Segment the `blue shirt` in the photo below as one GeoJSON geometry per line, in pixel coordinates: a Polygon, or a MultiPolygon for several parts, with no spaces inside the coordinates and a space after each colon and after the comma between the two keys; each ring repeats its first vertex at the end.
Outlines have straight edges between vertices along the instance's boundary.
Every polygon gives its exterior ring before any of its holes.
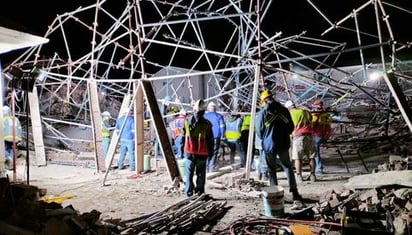
{"type": "Polygon", "coordinates": [[[124,121],[125,123],[122,131],[120,134],[120,139],[127,140],[134,140],[135,136],[134,123],[134,119],[132,116],[128,115],[124,115],[120,117],[119,117],[116,123],[115,130],[118,135],[123,124],[124,121]]]}
{"type": "Polygon", "coordinates": [[[219,139],[223,137],[225,133],[225,124],[224,119],[222,115],[216,112],[207,112],[204,114],[204,118],[210,121],[212,125],[212,129],[213,135],[215,139],[219,139]]]}

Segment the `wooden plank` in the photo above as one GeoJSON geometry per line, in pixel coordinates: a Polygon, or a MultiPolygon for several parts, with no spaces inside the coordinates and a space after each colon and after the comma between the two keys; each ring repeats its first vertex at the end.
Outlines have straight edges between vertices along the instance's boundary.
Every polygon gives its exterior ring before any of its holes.
{"type": "MultiPolygon", "coordinates": [[[[2,176],[5,165],[5,156],[4,154],[0,154],[0,176],[2,176]]],[[[0,63],[0,87],[5,87],[4,84],[4,80],[2,76],[2,67],[0,63]]],[[[0,124],[0,138],[3,140],[4,140],[3,121],[1,121],[0,124]]],[[[5,151],[5,146],[4,142],[5,141],[0,141],[0,153],[4,153],[5,151]]],[[[4,105],[3,104],[3,95],[0,95],[0,104],[4,105]]],[[[0,112],[0,120],[3,120],[3,112],[0,112]]]]}
{"type": "Polygon", "coordinates": [[[144,96],[142,86],[136,83],[135,88],[136,96],[134,113],[135,121],[135,151],[136,160],[135,163],[135,169],[139,172],[143,172],[144,170],[144,140],[145,142],[144,133],[144,96]]]}
{"type": "Polygon", "coordinates": [[[141,80],[141,82],[150,113],[150,118],[151,117],[159,144],[164,154],[166,162],[166,166],[170,175],[172,183],[175,184],[178,182],[183,182],[182,178],[179,171],[178,167],[172,148],[163,118],[159,109],[155,95],[151,82],[148,80],[141,80]]]}
{"type": "Polygon", "coordinates": [[[35,163],[36,161],[37,166],[43,166],[47,165],[47,161],[46,157],[43,137],[43,133],[39,108],[39,102],[37,92],[37,88],[38,87],[34,86],[32,92],[28,92],[28,97],[30,109],[32,132],[33,139],[36,159],[35,163]]]}
{"type": "Polygon", "coordinates": [[[88,81],[88,89],[90,108],[90,114],[91,118],[92,130],[93,137],[95,149],[95,156],[96,172],[105,171],[105,162],[103,150],[102,124],[102,121],[100,109],[98,97],[97,85],[96,80],[92,79],[88,81]]]}

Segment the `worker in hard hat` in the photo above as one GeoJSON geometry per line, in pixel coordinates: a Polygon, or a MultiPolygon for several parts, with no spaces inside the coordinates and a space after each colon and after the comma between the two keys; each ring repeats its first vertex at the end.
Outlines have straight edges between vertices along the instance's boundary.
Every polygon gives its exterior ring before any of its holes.
{"type": "Polygon", "coordinates": [[[3,129],[5,148],[6,167],[9,169],[13,169],[13,162],[15,158],[16,149],[15,148],[16,144],[20,142],[22,139],[22,128],[19,119],[12,115],[12,114],[11,110],[9,106],[3,106],[2,110],[3,112],[3,129]]]}
{"type": "MultiPolygon", "coordinates": [[[[251,120],[250,109],[248,105],[243,105],[245,106],[240,107],[241,111],[246,114],[243,114],[242,117],[242,122],[241,131],[240,142],[241,148],[244,153],[245,157],[245,160],[244,165],[246,165],[246,157],[249,146],[249,138],[250,124],[251,120]]],[[[253,165],[253,153],[252,156],[251,162],[252,166],[257,167],[253,165]]],[[[254,148],[254,145],[251,146],[254,148]]]]}
{"type": "Polygon", "coordinates": [[[118,162],[118,169],[125,169],[124,162],[126,155],[128,155],[129,163],[129,169],[134,172],[135,168],[135,151],[134,147],[135,135],[134,118],[130,112],[127,112],[120,115],[116,122],[115,130],[118,135],[120,139],[120,152],[118,162]]]}
{"type": "Polygon", "coordinates": [[[295,166],[296,175],[296,179],[298,183],[302,183],[304,179],[303,180],[302,167],[302,159],[309,159],[310,172],[309,179],[312,183],[316,181],[315,170],[315,151],[313,139],[312,134],[312,117],[310,111],[304,108],[298,107],[290,100],[285,102],[285,106],[289,111],[291,115],[294,125],[294,130],[292,134],[292,160],[294,160],[295,166]]]}
{"type": "Polygon", "coordinates": [[[105,158],[107,154],[109,148],[111,135],[110,132],[112,129],[110,121],[111,120],[111,116],[110,112],[106,111],[105,111],[101,114],[102,118],[102,128],[103,146],[103,151],[105,158]]]}
{"type": "Polygon", "coordinates": [[[225,132],[225,123],[223,115],[217,112],[217,106],[214,102],[210,102],[207,106],[207,111],[204,116],[204,117],[212,123],[212,128],[214,140],[213,145],[213,151],[208,160],[207,167],[207,172],[211,172],[215,171],[217,158],[219,153],[219,149],[221,144],[221,139],[224,138],[225,132]]]}
{"type": "MultiPolygon", "coordinates": [[[[165,126],[169,126],[168,125],[173,119],[173,117],[168,115],[173,114],[173,112],[171,103],[172,101],[172,97],[168,95],[166,96],[165,96],[160,105],[159,108],[161,114],[164,118],[163,119],[165,126]]],[[[163,157],[159,142],[156,136],[154,140],[154,145],[156,156],[156,157],[161,158],[163,157]]],[[[170,136],[168,136],[169,138],[170,140],[170,136]]]]}
{"type": "Polygon", "coordinates": [[[320,151],[321,144],[325,143],[331,136],[331,130],[332,118],[330,114],[324,110],[323,101],[318,99],[313,102],[312,107],[312,121],[313,133],[312,133],[315,145],[316,155],[315,153],[316,170],[316,174],[323,174],[324,167],[322,161],[320,151]]]}
{"type": "Polygon", "coordinates": [[[193,115],[186,119],[184,131],[185,139],[184,151],[186,159],[185,164],[185,188],[184,193],[188,198],[194,194],[202,195],[205,191],[206,173],[206,165],[208,157],[210,156],[213,150],[213,139],[212,124],[206,119],[204,117],[206,106],[204,101],[200,99],[196,101],[193,107],[193,115]],[[196,185],[193,181],[193,177],[196,172],[196,185]]]}
{"type": "Polygon", "coordinates": [[[170,123],[171,132],[174,144],[174,146],[176,150],[176,155],[177,159],[183,159],[184,157],[184,136],[183,132],[184,127],[184,123],[186,119],[186,111],[183,107],[178,114],[170,123]]]}
{"type": "Polygon", "coordinates": [[[256,118],[256,130],[257,134],[262,140],[262,147],[264,151],[269,172],[269,178],[270,186],[278,185],[277,174],[276,170],[277,166],[277,157],[279,157],[280,163],[287,177],[289,185],[290,191],[292,194],[294,202],[293,209],[300,209],[304,207],[301,196],[298,192],[296,181],[289,154],[290,142],[290,135],[294,129],[293,121],[289,112],[285,107],[274,99],[272,93],[265,89],[261,94],[261,104],[263,104],[262,110],[256,118]]]}
{"type": "Polygon", "coordinates": [[[230,164],[234,164],[235,155],[236,151],[239,154],[241,167],[244,167],[246,164],[246,154],[240,143],[241,131],[242,124],[243,120],[241,116],[239,114],[232,112],[227,118],[226,116],[225,124],[226,128],[225,135],[225,142],[229,148],[230,150],[230,164]]]}

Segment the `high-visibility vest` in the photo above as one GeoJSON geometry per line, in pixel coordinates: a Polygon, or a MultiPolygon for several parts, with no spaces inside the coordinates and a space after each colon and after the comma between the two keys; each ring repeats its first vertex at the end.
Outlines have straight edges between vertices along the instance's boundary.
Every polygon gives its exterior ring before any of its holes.
{"type": "Polygon", "coordinates": [[[248,114],[246,114],[243,118],[241,129],[241,131],[245,131],[250,130],[250,126],[251,116],[248,114]]]}
{"type": "Polygon", "coordinates": [[[185,116],[183,116],[179,115],[178,117],[174,119],[171,123],[172,136],[173,138],[177,138],[177,137],[182,135],[183,133],[183,128],[185,128],[185,116]]]}
{"type": "Polygon", "coordinates": [[[306,134],[312,134],[312,117],[309,111],[307,110],[295,108],[291,110],[290,109],[290,113],[294,124],[294,127],[293,136],[298,136],[306,134]]]}
{"type": "Polygon", "coordinates": [[[14,141],[13,140],[13,134],[15,134],[15,141],[21,141],[22,137],[22,128],[19,120],[15,117],[8,116],[4,116],[3,119],[3,128],[4,140],[10,142],[14,141]],[[13,128],[13,124],[14,126],[14,131],[13,128]],[[14,122],[13,120],[14,118],[14,122]]]}
{"type": "Polygon", "coordinates": [[[110,132],[109,127],[110,129],[110,124],[109,119],[107,119],[103,118],[102,123],[102,137],[106,138],[110,137],[110,132]]]}
{"type": "Polygon", "coordinates": [[[206,135],[209,132],[211,132],[211,125],[207,122],[199,121],[195,124],[197,125],[191,129],[188,120],[186,120],[185,123],[185,140],[184,151],[185,153],[199,155],[208,156],[209,154],[206,135]]]}
{"type": "Polygon", "coordinates": [[[227,120],[225,124],[226,124],[225,138],[229,141],[234,141],[239,139],[241,135],[240,129],[241,127],[241,122],[242,122],[241,118],[235,118],[237,119],[227,120]]]}
{"type": "Polygon", "coordinates": [[[330,114],[326,112],[316,112],[312,113],[312,120],[313,136],[320,136],[326,138],[330,138],[331,134],[331,129],[332,119],[330,114]]]}

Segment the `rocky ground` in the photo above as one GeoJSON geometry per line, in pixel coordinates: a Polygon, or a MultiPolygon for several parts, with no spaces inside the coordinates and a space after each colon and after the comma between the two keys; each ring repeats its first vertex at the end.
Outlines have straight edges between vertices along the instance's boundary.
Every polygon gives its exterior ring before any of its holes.
{"type": "MultiPolygon", "coordinates": [[[[172,184],[166,168],[160,167],[156,170],[152,164],[153,171],[137,176],[127,169],[121,170],[112,170],[107,173],[95,173],[94,168],[55,164],[51,163],[44,167],[29,166],[29,184],[47,189],[47,197],[61,196],[69,198],[62,201],[62,206],[71,205],[81,213],[90,211],[94,209],[100,211],[102,220],[113,219],[129,220],[158,211],[185,199],[183,192],[183,183],[178,190],[173,189],[172,184]]],[[[208,176],[206,193],[211,195],[215,200],[226,201],[228,209],[224,215],[209,231],[215,231],[222,230],[238,219],[259,217],[264,215],[264,205],[263,200],[259,195],[259,189],[253,188],[245,189],[226,185],[227,180],[246,171],[243,169],[235,169],[216,177],[208,176]]],[[[319,196],[331,189],[341,189],[350,178],[356,175],[368,173],[357,156],[345,156],[350,172],[348,172],[338,155],[324,153],[325,159],[326,173],[318,176],[317,182],[305,181],[298,186],[307,206],[313,206],[319,200],[319,196]]],[[[283,172],[278,173],[279,185],[285,187],[284,206],[286,214],[297,212],[291,210],[292,202],[286,179],[283,172]]],[[[383,155],[377,156],[372,155],[364,159],[369,170],[375,168],[380,164],[386,161],[388,156],[383,155]]],[[[27,170],[24,159],[20,159],[17,167],[16,180],[21,181],[26,181],[27,170]]],[[[257,176],[255,171],[251,171],[250,178],[256,181],[257,176]]],[[[304,176],[309,174],[308,169],[305,168],[304,176]]],[[[263,186],[269,182],[262,181],[263,186]]]]}

